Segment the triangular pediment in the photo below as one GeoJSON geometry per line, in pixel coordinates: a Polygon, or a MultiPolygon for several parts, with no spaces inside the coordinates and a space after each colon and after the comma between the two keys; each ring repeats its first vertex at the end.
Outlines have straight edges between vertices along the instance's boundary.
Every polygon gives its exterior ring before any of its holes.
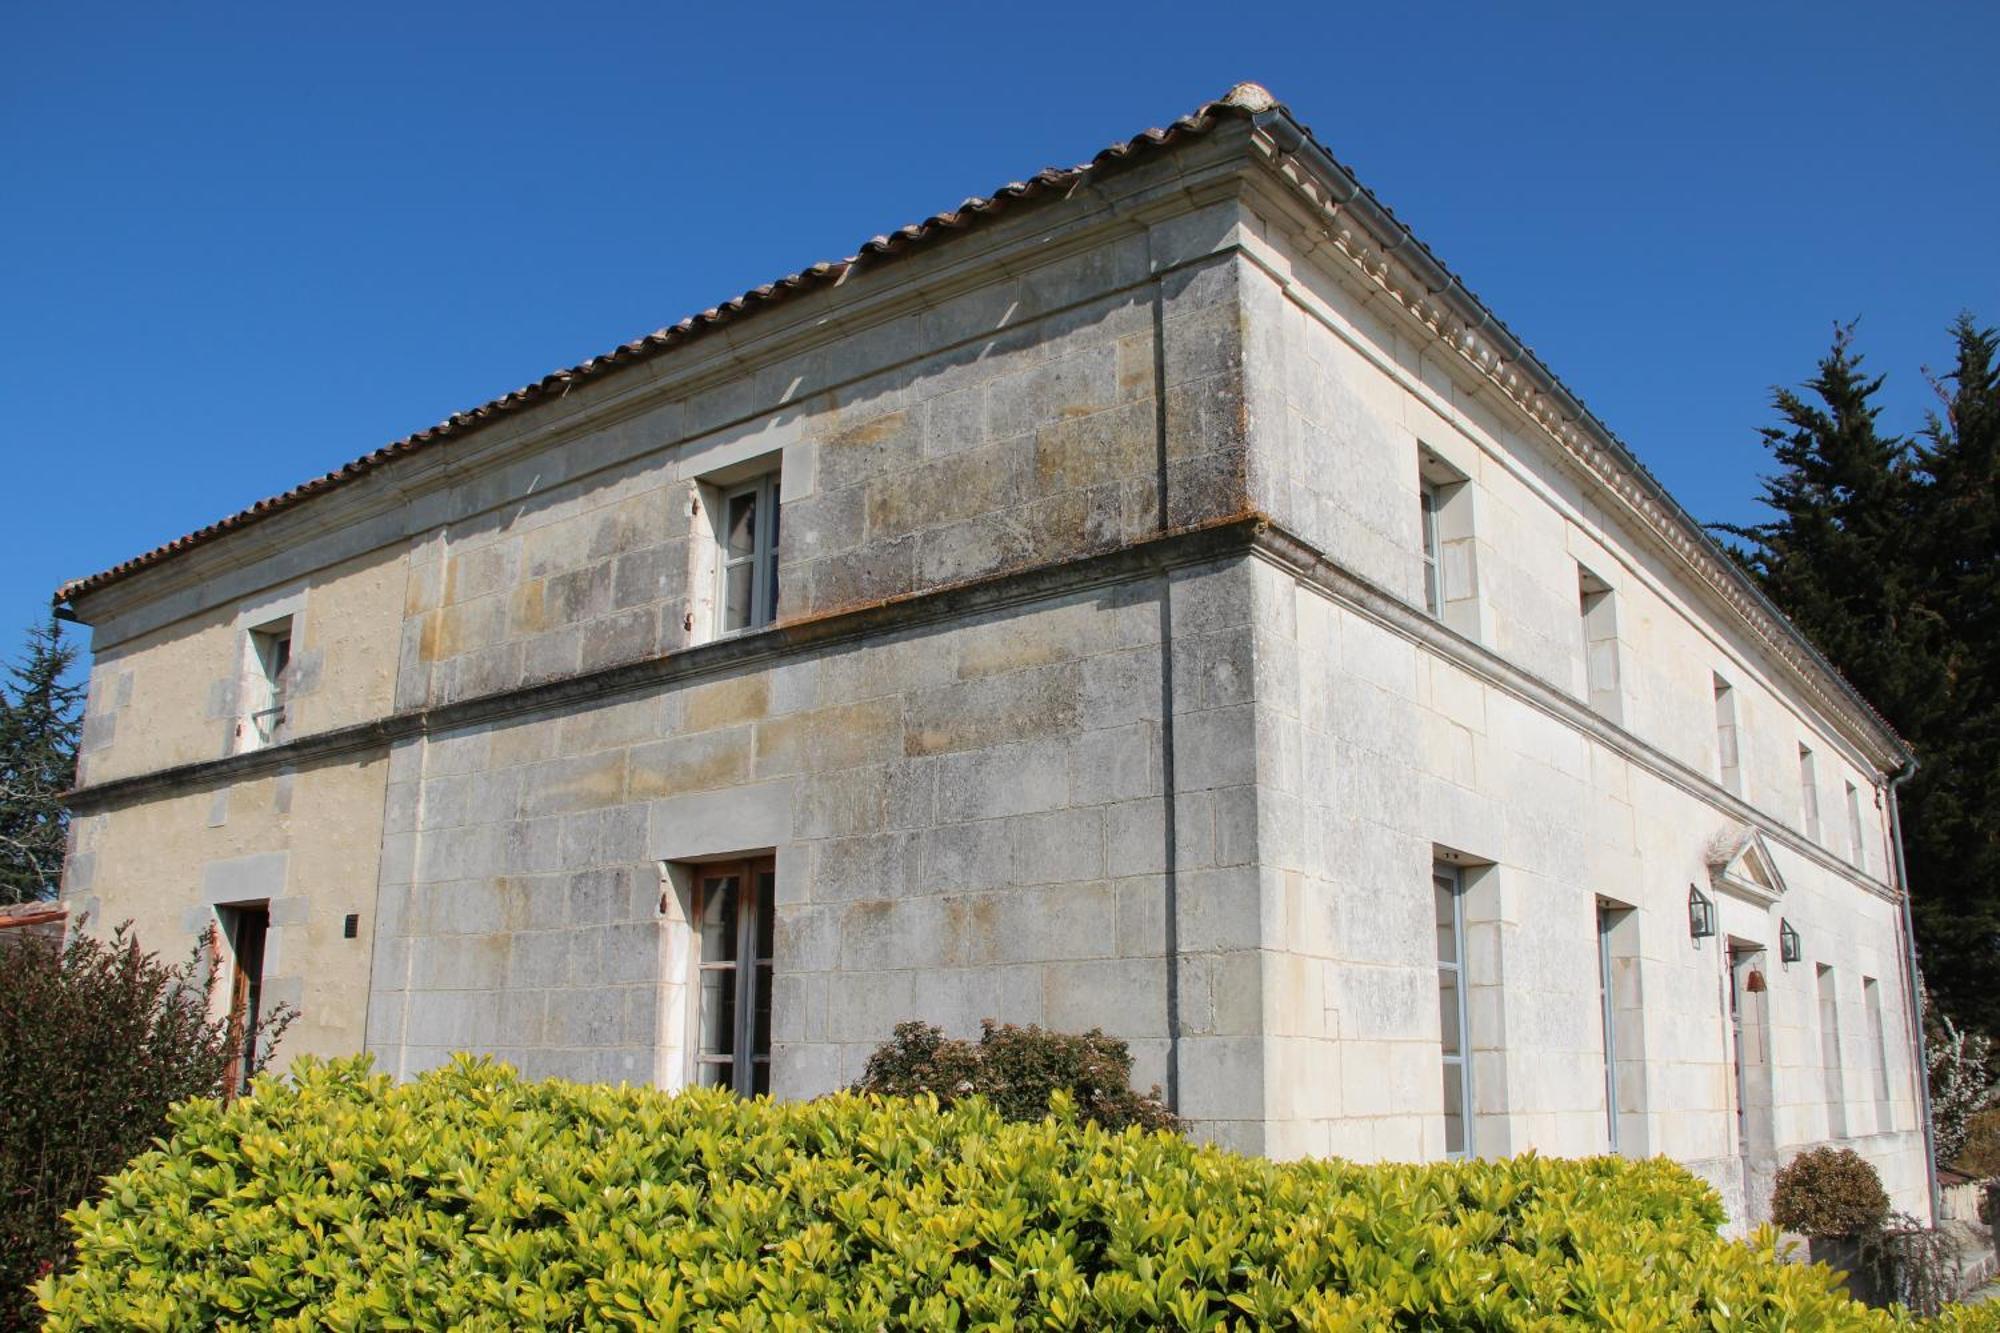
{"type": "Polygon", "coordinates": [[[1747,826],[1735,826],[1720,833],[1711,841],[1706,855],[1712,887],[1762,905],[1774,903],[1786,893],[1786,885],[1767,844],[1760,831],[1747,826]]]}

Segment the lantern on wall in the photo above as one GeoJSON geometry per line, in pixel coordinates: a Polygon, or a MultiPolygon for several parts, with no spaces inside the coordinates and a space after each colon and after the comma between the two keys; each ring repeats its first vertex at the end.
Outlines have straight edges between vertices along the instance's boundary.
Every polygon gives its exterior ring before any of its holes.
{"type": "Polygon", "coordinates": [[[1688,901],[1690,936],[1697,941],[1716,935],[1715,905],[1712,899],[1702,893],[1696,885],[1691,884],[1688,901]]]}
{"type": "Polygon", "coordinates": [[[1802,960],[1802,949],[1800,936],[1789,924],[1788,920],[1781,919],[1779,932],[1781,960],[1787,964],[1798,962],[1802,960]]]}

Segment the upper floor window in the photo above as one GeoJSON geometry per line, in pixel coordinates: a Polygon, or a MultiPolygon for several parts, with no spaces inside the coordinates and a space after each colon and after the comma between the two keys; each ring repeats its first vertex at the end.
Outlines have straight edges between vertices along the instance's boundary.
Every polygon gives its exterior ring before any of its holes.
{"type": "Polygon", "coordinates": [[[1718,759],[1718,776],[1723,786],[1733,794],[1742,795],[1743,789],[1735,693],[1732,686],[1718,674],[1712,677],[1718,759]]]}
{"type": "Polygon", "coordinates": [[[1808,838],[1818,842],[1821,836],[1821,823],[1814,751],[1801,743],[1798,747],[1802,821],[1803,830],[1808,838]]]}
{"type": "Polygon", "coordinates": [[[1476,578],[1470,488],[1466,476],[1427,448],[1419,448],[1417,508],[1423,605],[1426,612],[1467,637],[1479,638],[1476,578]]]}
{"type": "Polygon", "coordinates": [[[779,519],[779,473],[769,472],[722,493],[720,509],[720,633],[727,634],[760,628],[774,621],[778,599],[779,519]]]}
{"type": "Polygon", "coordinates": [[[1589,569],[1578,564],[1579,623],[1583,641],[1584,695],[1594,711],[1613,721],[1622,721],[1622,692],[1620,675],[1617,610],[1613,592],[1608,583],[1589,569]]]}
{"type": "Polygon", "coordinates": [[[287,710],[292,660],[292,622],[290,616],[252,629],[249,633],[249,647],[253,661],[252,690],[247,711],[248,734],[243,739],[254,745],[272,744],[282,739],[287,728],[287,710]]]}
{"type": "Polygon", "coordinates": [[[1438,532],[1438,510],[1441,503],[1438,486],[1426,480],[1421,482],[1419,495],[1425,610],[1432,616],[1441,616],[1443,603],[1438,532]]]}
{"type": "Polygon", "coordinates": [[[1853,782],[1844,782],[1844,790],[1851,862],[1859,869],[1867,870],[1867,860],[1861,804],[1858,788],[1853,782]]]}

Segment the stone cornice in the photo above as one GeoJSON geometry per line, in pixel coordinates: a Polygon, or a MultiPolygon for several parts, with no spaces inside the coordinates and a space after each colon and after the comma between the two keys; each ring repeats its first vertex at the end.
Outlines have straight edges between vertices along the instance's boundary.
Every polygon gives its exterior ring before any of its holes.
{"type": "Polygon", "coordinates": [[[1887,722],[1776,608],[1624,445],[1510,331],[1282,107],[1257,114],[1251,149],[1316,219],[1324,237],[1354,274],[1403,313],[1406,324],[1422,331],[1434,347],[1445,349],[1479,382],[1491,386],[1636,526],[1675,560],[1712,602],[1727,611],[1762,644],[1824,715],[1849,721],[1850,738],[1885,772],[1907,765],[1912,753],[1887,722]]]}
{"type": "Polygon", "coordinates": [[[843,642],[1062,596],[1247,551],[1261,519],[1247,515],[1155,536],[1113,551],[1001,573],[938,589],[929,589],[822,616],[780,621],[768,629],[542,683],[401,712],[224,758],[186,763],[76,788],[65,797],[73,814],[88,815],[154,798],[238,782],[381,751],[400,740],[566,706],[580,706],[665,685],[778,660],[843,642]]]}
{"type": "Polygon", "coordinates": [[[84,816],[145,801],[385,751],[402,740],[567,706],[581,706],[726,671],[776,662],[838,643],[1036,602],[1236,555],[1252,554],[1306,582],[1344,607],[1463,668],[1477,679],[1564,723],[1763,837],[1876,895],[1894,901],[1895,891],[1812,843],[1678,760],[1601,717],[1580,702],[1328,560],[1320,551],[1259,514],[1244,514],[1199,527],[1171,532],[1105,553],[1013,571],[814,618],[785,621],[763,631],[549,682],[404,712],[247,753],[91,784],[67,795],[72,812],[84,816]]]}
{"type": "Polygon", "coordinates": [[[1886,900],[1896,900],[1896,891],[1800,835],[1684,763],[1596,713],[1580,701],[1329,560],[1313,546],[1276,525],[1266,521],[1255,528],[1251,544],[1256,556],[1298,577],[1346,609],[1459,666],[1479,680],[1582,733],[1661,780],[1702,801],[1745,828],[1886,900]]]}
{"type": "MultiPolygon", "coordinates": [[[[579,384],[575,393],[495,418],[476,430],[399,457],[326,492],[79,594],[75,603],[85,623],[103,627],[173,598],[184,599],[116,641],[290,580],[294,573],[252,577],[257,586],[211,586],[322,541],[341,548],[308,564],[317,570],[519,500],[511,495],[463,511],[442,509],[443,493],[468,479],[574,442],[631,418],[922,312],[1001,277],[1017,277],[1242,193],[1247,121],[1228,120],[1179,147],[1167,177],[1134,171],[1089,180],[1064,202],[1090,194],[1092,203],[1056,220],[1039,208],[952,237],[950,243],[859,274],[834,289],[802,296],[615,375],[579,384]]],[[[925,341],[904,357],[856,367],[796,400],[763,403],[734,416],[716,418],[553,481],[565,485],[645,453],[675,449],[991,335],[976,333],[934,344],[925,341]]],[[[1232,250],[1227,247],[1163,265],[1146,277],[1232,250]]],[[[1074,302],[1083,305],[1128,289],[1109,285],[1074,302]]],[[[1072,306],[1054,306],[1036,316],[1056,317],[1072,306]]]]}

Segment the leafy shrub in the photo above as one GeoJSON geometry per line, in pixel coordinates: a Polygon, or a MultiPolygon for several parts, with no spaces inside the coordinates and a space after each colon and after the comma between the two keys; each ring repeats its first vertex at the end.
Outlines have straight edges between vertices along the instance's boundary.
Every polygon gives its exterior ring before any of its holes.
{"type": "Polygon", "coordinates": [[[1958,1170],[1977,1177],[2000,1177],[2000,1109],[1981,1112],[1968,1120],[1965,1143],[1954,1164],[1958,1170]]]}
{"type": "Polygon", "coordinates": [[[917,1021],[898,1024],[891,1040],[871,1054],[855,1091],[901,1097],[929,1093],[947,1109],[966,1097],[981,1096],[1009,1121],[1036,1121],[1046,1115],[1050,1096],[1059,1090],[1070,1096],[1081,1115],[1108,1128],[1179,1129],[1180,1121],[1161,1103],[1158,1087],[1143,1095],[1130,1088],[1132,1061],[1127,1044],[1096,1029],[1083,1034],[1068,1034],[986,1020],[977,1044],[945,1037],[940,1028],[917,1021]]]}
{"type": "MultiPolygon", "coordinates": [[[[104,940],[83,934],[81,921],[66,945],[50,938],[23,937],[0,944],[0,1170],[0,1330],[31,1328],[39,1322],[28,1286],[67,1258],[68,1234],[62,1214],[93,1194],[104,1176],[120,1168],[165,1129],[168,1108],[178,1100],[221,1093],[237,1034],[226,1019],[210,1019],[211,984],[203,958],[205,939],[182,965],[169,966],[141,949],[126,926],[104,940]]],[[[290,1018],[281,1011],[262,1024],[257,1050],[268,1051],[290,1018]]]]}
{"type": "Polygon", "coordinates": [[[1926,1025],[1926,1058],[1932,1103],[1933,1134],[1937,1164],[1949,1168],[1963,1158],[1976,1117],[2000,1111],[2000,1078],[1995,1077],[1992,1040],[1984,1034],[1959,1029],[1948,1016],[1934,1014],[1926,1025]]]}
{"type": "Polygon", "coordinates": [[[1934,1313],[1953,1297],[1960,1278],[1956,1246],[1944,1230],[1927,1227],[1919,1220],[1904,1213],[1891,1213],[1878,1230],[1860,1242],[1860,1260],[1872,1289],[1871,1304],[1899,1303],[1919,1313],[1934,1313]]]}
{"type": "Polygon", "coordinates": [[[1878,1231],[1889,1213],[1889,1201],[1874,1166],[1849,1149],[1822,1146],[1799,1154],[1777,1173],[1772,1204],[1773,1220],[1778,1226],[1811,1237],[1828,1238],[1865,1236],[1878,1231]]]}
{"type": "MultiPolygon", "coordinates": [[[[359,1060],[295,1065],[293,1081],[260,1080],[253,1096],[227,1107],[199,1100],[173,1112],[173,1138],[113,1178],[101,1198],[76,1210],[79,1266],[41,1285],[51,1328],[672,1328],[867,1329],[926,1327],[1269,1329],[1606,1327],[1887,1330],[1912,1326],[1904,1315],[1871,1312],[1840,1295],[1827,1269],[1780,1262],[1768,1231],[1748,1246],[1717,1238],[1721,1209],[1709,1188],[1666,1161],[1516,1159],[1428,1165],[1278,1164],[1131,1128],[1117,1133],[1081,1119],[1063,1096],[1041,1122],[1011,1123],[979,1099],[955,1108],[842,1094],[803,1104],[522,1080],[504,1066],[464,1058],[398,1087],[359,1060]]],[[[2000,1327],[1959,1311],[1938,1328],[2000,1327]]]]}

